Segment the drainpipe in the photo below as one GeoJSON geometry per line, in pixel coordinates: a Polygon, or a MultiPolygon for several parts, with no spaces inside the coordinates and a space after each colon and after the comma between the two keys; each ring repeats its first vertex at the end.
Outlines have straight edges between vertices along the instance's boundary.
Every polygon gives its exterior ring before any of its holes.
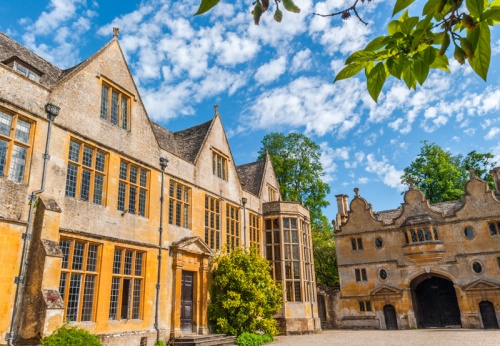
{"type": "Polygon", "coordinates": [[[243,217],[244,235],[244,246],[247,247],[247,239],[246,228],[247,230],[246,221],[246,209],[245,207],[247,202],[247,198],[243,197],[242,199],[243,209],[243,217]]]}
{"type": "Polygon", "coordinates": [[[30,204],[29,213],[26,230],[27,231],[21,235],[24,240],[23,245],[23,249],[19,274],[14,280],[16,285],[17,285],[13,310],[10,328],[10,330],[6,338],[9,346],[14,346],[13,342],[16,337],[15,330],[15,324],[17,316],[18,306],[22,300],[22,291],[26,279],[25,274],[27,262],[27,257],[29,248],[35,203],[37,199],[37,195],[44,192],[47,168],[47,164],[50,159],[49,150],[52,126],[56,116],[59,114],[60,107],[47,103],[45,106],[45,110],[49,121],[46,142],[45,151],[43,155],[43,167],[42,180],[40,189],[32,192],[29,197],[30,204]]]}
{"type": "Polygon", "coordinates": [[[155,319],[155,323],[154,326],[157,332],[157,337],[156,341],[158,342],[160,338],[159,317],[159,306],[160,290],[161,274],[162,252],[162,244],[163,222],[163,212],[164,190],[164,177],[165,169],[168,164],[168,159],[160,157],[159,163],[162,171],[161,182],[160,207],[159,224],[160,224],[159,228],[158,265],[158,271],[156,289],[155,319]]]}

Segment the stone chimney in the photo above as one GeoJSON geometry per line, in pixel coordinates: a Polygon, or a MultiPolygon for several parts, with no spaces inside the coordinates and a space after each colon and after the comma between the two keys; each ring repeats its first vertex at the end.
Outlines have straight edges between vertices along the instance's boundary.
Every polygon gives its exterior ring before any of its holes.
{"type": "Polygon", "coordinates": [[[348,196],[346,195],[335,195],[336,199],[338,208],[337,219],[337,225],[339,226],[343,225],[347,221],[348,203],[348,196]]]}
{"type": "Polygon", "coordinates": [[[490,173],[492,176],[495,184],[496,190],[496,194],[500,194],[500,167],[494,167],[490,172],[490,173]]]}

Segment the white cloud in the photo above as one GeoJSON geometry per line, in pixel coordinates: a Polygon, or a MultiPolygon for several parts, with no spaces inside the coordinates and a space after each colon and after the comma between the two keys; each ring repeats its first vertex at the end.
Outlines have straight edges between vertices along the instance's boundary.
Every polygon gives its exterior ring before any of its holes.
{"type": "Polygon", "coordinates": [[[393,165],[389,164],[388,160],[383,156],[381,161],[377,161],[373,153],[366,156],[366,171],[372,173],[376,174],[382,181],[386,185],[399,191],[405,190],[405,186],[401,182],[401,177],[404,171],[397,170],[393,165]]]}
{"type": "Polygon", "coordinates": [[[487,140],[497,139],[498,136],[496,135],[500,134],[500,128],[496,127],[492,127],[485,136],[484,138],[487,140]]]}
{"type": "Polygon", "coordinates": [[[271,61],[270,62],[259,67],[254,77],[256,81],[260,84],[264,84],[269,83],[277,79],[285,72],[287,61],[283,56],[271,61]]]}
{"type": "Polygon", "coordinates": [[[309,70],[312,66],[311,52],[309,49],[305,49],[296,53],[292,60],[292,65],[290,69],[290,73],[295,73],[309,70]]]}
{"type": "Polygon", "coordinates": [[[362,184],[367,184],[369,182],[369,178],[367,177],[360,177],[359,179],[358,177],[357,183],[362,184]]]}

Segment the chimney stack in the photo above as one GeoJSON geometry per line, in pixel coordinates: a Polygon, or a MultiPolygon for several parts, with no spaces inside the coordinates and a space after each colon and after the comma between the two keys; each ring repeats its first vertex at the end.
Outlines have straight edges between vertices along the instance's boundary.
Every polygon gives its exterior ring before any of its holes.
{"type": "Polygon", "coordinates": [[[343,225],[347,221],[348,203],[348,196],[346,195],[336,195],[337,204],[338,208],[337,221],[337,225],[339,226],[343,225]]]}
{"type": "Polygon", "coordinates": [[[499,195],[500,193],[500,167],[494,167],[490,172],[491,176],[492,175],[495,185],[496,190],[496,194],[499,195]]]}

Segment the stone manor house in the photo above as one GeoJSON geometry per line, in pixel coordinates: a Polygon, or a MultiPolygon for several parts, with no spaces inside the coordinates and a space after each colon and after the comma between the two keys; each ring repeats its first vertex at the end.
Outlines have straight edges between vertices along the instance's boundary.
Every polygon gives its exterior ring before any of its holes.
{"type": "Polygon", "coordinates": [[[91,57],[70,69],[62,70],[33,53],[4,34],[0,34],[0,345],[12,345],[23,340],[36,340],[51,333],[66,321],[100,335],[106,345],[153,345],[158,335],[162,341],[193,334],[208,334],[207,312],[210,258],[222,247],[255,246],[272,264],[274,280],[283,283],[284,306],[277,317],[282,333],[312,333],[320,330],[315,294],[316,290],[308,211],[300,204],[281,201],[279,188],[270,159],[236,166],[217,109],[210,121],[174,133],[150,120],[125,60],[115,31],[114,38],[91,57]]]}
{"type": "Polygon", "coordinates": [[[497,194],[490,190],[487,183],[475,176],[473,169],[461,200],[430,204],[418,189],[411,186],[404,196],[404,201],[399,209],[374,212],[371,205],[359,195],[359,190],[355,188],[355,196],[348,207],[348,195],[336,195],[338,207],[335,235],[340,281],[340,292],[323,292],[318,298],[322,319],[328,315],[335,328],[401,329],[438,327],[499,328],[500,312],[500,194],[500,167],[491,171],[494,178],[497,194]],[[329,302],[329,315],[325,312],[323,301],[329,302]]]}

